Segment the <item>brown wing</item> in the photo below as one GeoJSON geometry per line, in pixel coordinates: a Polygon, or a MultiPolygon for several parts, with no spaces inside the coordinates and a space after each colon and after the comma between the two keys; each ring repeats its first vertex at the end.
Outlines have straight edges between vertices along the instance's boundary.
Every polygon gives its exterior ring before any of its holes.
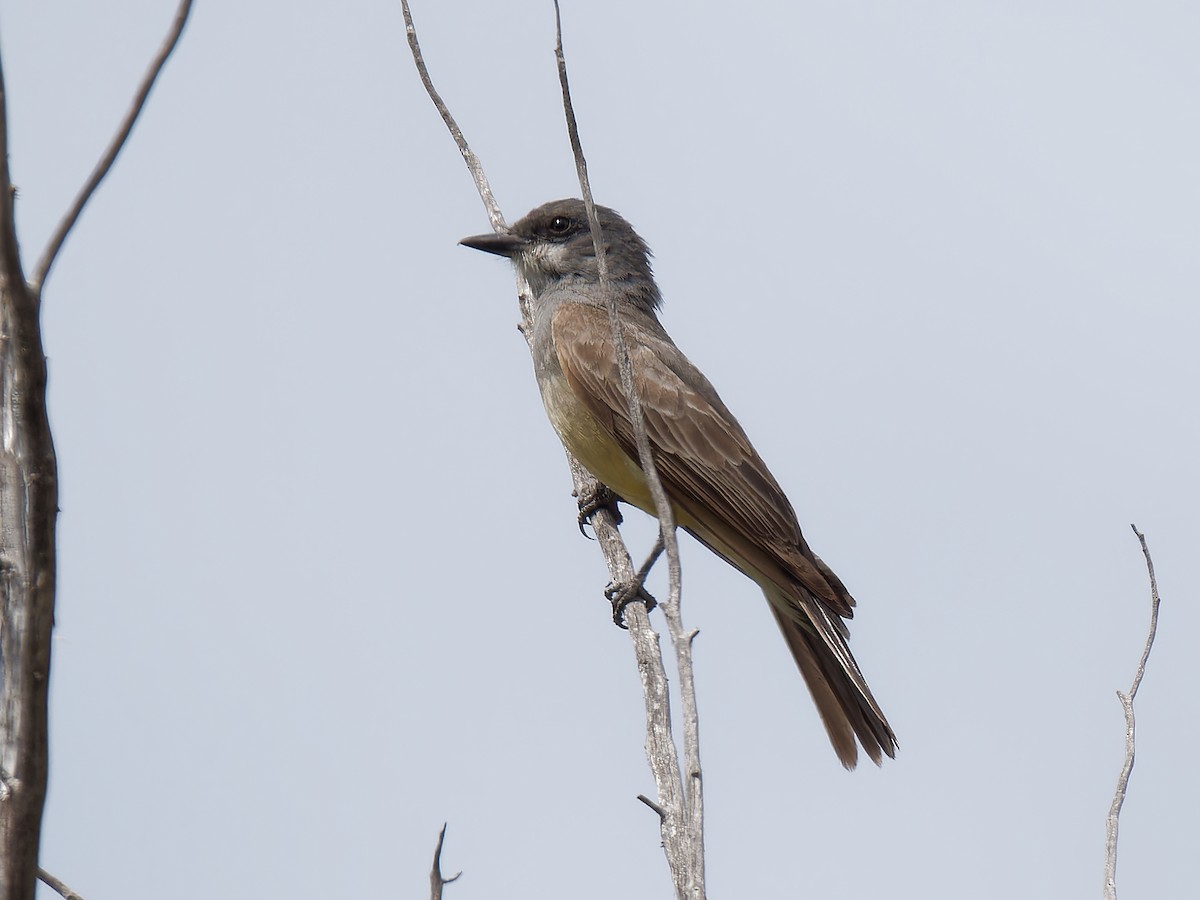
{"type": "MultiPolygon", "coordinates": [[[[844,617],[852,616],[853,599],[806,546],[790,503],[737,422],[703,374],[680,352],[656,323],[626,320],[628,348],[649,435],[664,488],[672,500],[700,523],[700,537],[718,540],[729,550],[758,569],[787,592],[792,578],[844,617]]],[[[573,391],[632,458],[638,457],[627,405],[622,388],[606,309],[571,303],[562,305],[553,315],[552,330],[559,363],[573,391]]]]}

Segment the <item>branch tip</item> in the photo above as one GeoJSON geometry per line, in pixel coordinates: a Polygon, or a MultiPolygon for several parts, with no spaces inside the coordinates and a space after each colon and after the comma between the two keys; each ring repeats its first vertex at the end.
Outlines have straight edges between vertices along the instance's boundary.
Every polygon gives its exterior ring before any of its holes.
{"type": "Polygon", "coordinates": [[[67,237],[77,222],[84,208],[109,172],[131,133],[164,66],[176,47],[190,15],[193,0],[180,0],[171,28],[146,72],[120,126],[87,180],[76,196],[71,207],[58,224],[34,270],[29,286],[35,296],[39,296],[46,279],[67,237]]]}
{"type": "Polygon", "coordinates": [[[481,163],[470,147],[448,107],[435,87],[423,57],[408,0],[401,0],[402,11],[410,51],[422,83],[458,148],[476,185],[477,191],[484,205],[494,231],[499,232],[507,230],[507,226],[495,198],[481,163]]]}

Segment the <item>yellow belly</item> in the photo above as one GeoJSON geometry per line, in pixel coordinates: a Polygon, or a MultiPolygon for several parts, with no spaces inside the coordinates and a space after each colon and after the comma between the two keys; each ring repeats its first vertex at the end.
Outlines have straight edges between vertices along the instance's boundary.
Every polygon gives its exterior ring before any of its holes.
{"type": "Polygon", "coordinates": [[[548,418],[566,449],[589,471],[624,500],[654,515],[654,505],[640,467],[621,447],[577,397],[563,375],[557,373],[544,379],[541,392],[548,418]]]}
{"type": "MultiPolygon", "coordinates": [[[[639,465],[625,451],[579,400],[563,375],[557,373],[542,380],[541,391],[548,417],[566,449],[589,471],[625,501],[656,517],[654,503],[639,465]]],[[[672,501],[672,507],[677,525],[690,531],[713,551],[768,591],[780,592],[779,585],[749,561],[719,534],[672,501]]]]}

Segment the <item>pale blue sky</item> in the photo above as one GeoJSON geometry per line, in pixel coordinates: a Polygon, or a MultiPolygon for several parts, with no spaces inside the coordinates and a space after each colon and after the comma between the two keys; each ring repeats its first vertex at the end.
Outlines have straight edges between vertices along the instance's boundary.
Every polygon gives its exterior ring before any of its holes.
{"type": "MultiPolygon", "coordinates": [[[[696,628],[711,897],[1087,898],[1101,894],[1105,816],[1121,757],[1123,724],[1114,691],[1128,686],[1148,621],[1148,588],[1131,521],[1149,534],[1164,598],[1161,633],[1139,703],[1140,753],[1123,822],[1120,886],[1128,896],[1179,896],[1196,844],[1197,668],[1200,210],[1200,11],[1187,3],[564,3],[567,54],[596,197],[624,213],[655,250],[666,327],[721,391],[792,498],[808,538],[860,600],[852,645],[902,744],[895,763],[843,773],[757,588],[685,539],[685,618],[696,628]]],[[[46,288],[45,333],[62,482],[61,581],[52,691],[52,777],[42,861],[88,898],[423,897],[436,830],[449,820],[445,868],[466,873],[446,899],[567,893],[582,900],[671,896],[654,816],[634,798],[653,789],[643,758],[641,698],[627,638],[609,624],[600,554],[575,531],[567,468],[537,399],[506,264],[455,245],[488,225],[460,159],[413,73],[397,3],[200,3],[125,155],[70,239],[46,288]]],[[[0,3],[20,237],[31,262],[107,140],[174,11],[168,0],[0,3]]],[[[558,102],[550,2],[414,2],[432,73],[484,163],[510,222],[541,201],[577,193],[558,102]]],[[[633,544],[646,547],[651,529],[633,521],[633,544]]]]}

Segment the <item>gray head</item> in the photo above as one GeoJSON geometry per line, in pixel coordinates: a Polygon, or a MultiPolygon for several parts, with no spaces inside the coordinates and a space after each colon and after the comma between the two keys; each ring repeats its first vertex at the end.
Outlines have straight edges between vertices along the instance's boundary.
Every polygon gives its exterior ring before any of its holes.
{"type": "MultiPolygon", "coordinates": [[[[550,286],[599,283],[598,268],[583,201],[578,199],[564,199],[540,205],[514,224],[509,233],[472,236],[459,241],[463,245],[510,258],[519,269],[537,296],[550,286]]],[[[625,219],[612,209],[597,205],[603,240],[609,280],[629,302],[651,314],[659,306],[661,299],[652,274],[649,248],[625,219]]]]}

